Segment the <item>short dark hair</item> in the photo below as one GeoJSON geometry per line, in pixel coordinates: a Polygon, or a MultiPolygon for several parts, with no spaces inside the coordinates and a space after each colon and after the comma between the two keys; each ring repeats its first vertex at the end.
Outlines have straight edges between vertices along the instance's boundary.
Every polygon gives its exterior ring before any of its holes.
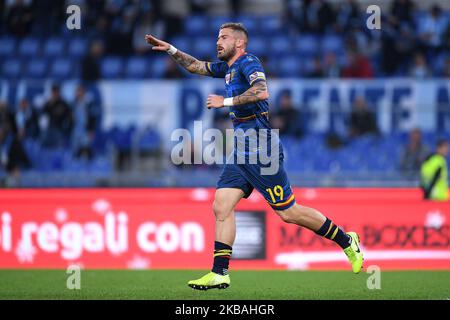
{"type": "Polygon", "coordinates": [[[239,31],[244,33],[247,39],[249,38],[247,29],[245,27],[242,23],[230,22],[228,22],[221,25],[220,30],[225,28],[229,28],[233,30],[234,31],[239,31]]]}
{"type": "Polygon", "coordinates": [[[442,138],[438,140],[437,144],[437,148],[440,148],[447,144],[449,144],[449,141],[445,140],[447,139],[442,139],[442,138]]]}
{"type": "Polygon", "coordinates": [[[60,85],[58,83],[54,83],[53,85],[52,83],[51,90],[53,92],[60,92],[60,85]]]}
{"type": "Polygon", "coordinates": [[[436,4],[432,6],[431,10],[433,14],[440,15],[442,12],[442,8],[438,5],[436,4]]]}

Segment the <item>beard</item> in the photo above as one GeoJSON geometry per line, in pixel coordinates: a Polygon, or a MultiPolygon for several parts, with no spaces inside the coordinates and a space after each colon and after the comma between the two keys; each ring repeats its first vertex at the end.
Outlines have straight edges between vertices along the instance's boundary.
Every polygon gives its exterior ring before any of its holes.
{"type": "Polygon", "coordinates": [[[236,54],[236,47],[233,47],[227,50],[223,49],[223,51],[219,54],[218,52],[217,56],[219,60],[227,62],[228,61],[236,54]]]}

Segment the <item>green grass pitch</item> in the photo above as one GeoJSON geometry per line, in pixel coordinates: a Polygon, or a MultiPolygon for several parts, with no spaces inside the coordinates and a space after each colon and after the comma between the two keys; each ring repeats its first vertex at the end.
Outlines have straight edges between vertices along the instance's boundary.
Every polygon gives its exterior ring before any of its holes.
{"type": "Polygon", "coordinates": [[[381,273],[381,289],[369,290],[366,285],[369,274],[363,272],[357,275],[342,271],[334,272],[318,271],[231,271],[231,286],[224,290],[195,291],[187,286],[187,281],[203,275],[205,271],[195,270],[156,270],[144,271],[112,270],[97,270],[81,271],[81,290],[69,290],[66,286],[68,274],[63,270],[0,270],[0,299],[176,299],[215,299],[219,300],[236,299],[266,299],[270,300],[305,299],[444,299],[450,299],[450,271],[397,271],[381,273]]]}

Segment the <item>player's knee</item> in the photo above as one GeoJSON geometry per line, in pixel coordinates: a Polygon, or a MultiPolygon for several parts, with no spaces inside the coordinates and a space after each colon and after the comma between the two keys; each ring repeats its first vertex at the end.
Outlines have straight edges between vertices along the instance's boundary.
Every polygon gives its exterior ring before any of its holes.
{"type": "Polygon", "coordinates": [[[224,201],[221,201],[217,199],[215,199],[213,203],[213,211],[216,218],[216,220],[224,220],[228,217],[232,210],[232,209],[229,208],[224,201]]]}
{"type": "Polygon", "coordinates": [[[296,221],[296,215],[294,211],[291,206],[291,208],[284,210],[277,210],[275,211],[284,222],[289,223],[295,223],[296,221]]]}

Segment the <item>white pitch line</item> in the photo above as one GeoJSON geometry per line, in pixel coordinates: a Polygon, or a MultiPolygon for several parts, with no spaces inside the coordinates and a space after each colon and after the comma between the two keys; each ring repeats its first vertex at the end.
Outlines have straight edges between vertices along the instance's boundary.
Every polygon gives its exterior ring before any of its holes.
{"type": "MultiPolygon", "coordinates": [[[[364,255],[365,261],[370,260],[446,260],[450,260],[450,250],[377,250],[369,251],[365,250],[364,255]]],[[[275,256],[275,263],[280,264],[289,264],[302,265],[317,262],[326,262],[347,261],[346,256],[341,252],[322,252],[318,251],[310,252],[298,252],[284,253],[280,253],[275,256]]]]}

